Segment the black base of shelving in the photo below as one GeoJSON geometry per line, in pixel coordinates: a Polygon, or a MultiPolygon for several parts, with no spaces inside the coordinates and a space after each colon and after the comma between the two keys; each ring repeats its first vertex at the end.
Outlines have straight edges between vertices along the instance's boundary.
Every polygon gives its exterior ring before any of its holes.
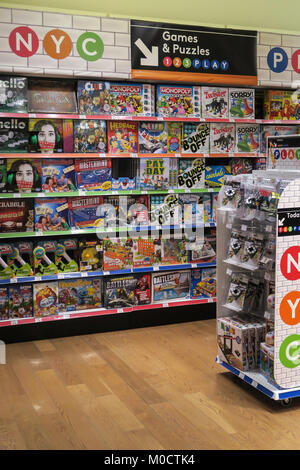
{"type": "Polygon", "coordinates": [[[91,334],[113,331],[124,330],[179,323],[216,318],[216,303],[209,303],[204,305],[193,305],[159,309],[154,309],[124,313],[66,320],[61,320],[22,325],[7,326],[0,329],[0,340],[7,344],[28,341],[32,341],[63,337],[91,334]]]}

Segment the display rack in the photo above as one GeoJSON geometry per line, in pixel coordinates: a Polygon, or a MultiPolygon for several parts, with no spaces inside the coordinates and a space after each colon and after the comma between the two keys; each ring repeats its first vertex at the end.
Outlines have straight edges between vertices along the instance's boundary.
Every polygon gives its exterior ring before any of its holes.
{"type": "MultiPolygon", "coordinates": [[[[289,406],[294,398],[300,396],[300,373],[298,369],[299,331],[300,318],[297,307],[299,299],[299,275],[298,257],[300,237],[299,232],[300,203],[299,199],[300,173],[299,160],[292,162],[283,158],[274,159],[270,154],[269,166],[271,170],[255,172],[250,176],[235,177],[227,180],[220,193],[217,214],[217,237],[218,241],[217,260],[218,301],[217,306],[217,331],[218,353],[216,361],[227,370],[261,392],[285,406],[289,406]],[[271,264],[267,264],[265,256],[266,251],[261,250],[260,261],[250,267],[243,254],[243,243],[251,238],[257,240],[263,231],[265,238],[265,248],[267,236],[272,236],[273,252],[270,256],[271,264]],[[263,299],[259,306],[249,303],[251,276],[264,286],[257,297],[263,299]],[[245,199],[253,191],[272,202],[272,210],[266,210],[265,202],[257,196],[256,204],[252,206],[252,215],[247,209],[245,199]],[[264,327],[262,337],[256,332],[260,340],[251,351],[251,341],[253,337],[253,326],[256,322],[264,327]],[[230,187],[237,190],[239,206],[232,200],[228,203],[227,192],[230,187]],[[255,366],[250,358],[253,351],[256,358],[255,366]]],[[[275,148],[288,150],[286,138],[270,138],[272,152],[275,148]]],[[[296,142],[300,143],[299,136],[293,136],[290,142],[296,142]]]]}

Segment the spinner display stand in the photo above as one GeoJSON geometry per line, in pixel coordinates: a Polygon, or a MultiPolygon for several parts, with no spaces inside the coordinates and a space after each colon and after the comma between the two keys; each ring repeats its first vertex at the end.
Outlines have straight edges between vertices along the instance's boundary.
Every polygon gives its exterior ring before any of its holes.
{"type": "Polygon", "coordinates": [[[268,137],[268,171],[255,171],[250,177],[246,175],[227,179],[219,195],[217,214],[217,275],[218,291],[217,314],[217,335],[218,353],[216,361],[233,374],[274,400],[279,400],[285,407],[292,403],[293,398],[300,396],[300,218],[300,162],[299,158],[300,136],[268,137]]]}

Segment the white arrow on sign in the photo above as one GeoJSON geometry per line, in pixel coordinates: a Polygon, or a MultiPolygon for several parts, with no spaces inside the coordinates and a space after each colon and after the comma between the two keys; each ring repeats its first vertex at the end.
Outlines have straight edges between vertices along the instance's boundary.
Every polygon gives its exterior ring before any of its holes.
{"type": "Polygon", "coordinates": [[[156,46],[152,46],[152,50],[149,49],[140,38],[136,40],[135,44],[145,56],[145,58],[141,58],[141,65],[144,66],[158,66],[158,47],[156,46]]]}
{"type": "Polygon", "coordinates": [[[279,219],[278,222],[278,226],[283,226],[283,222],[285,221],[285,218],[281,218],[283,219],[279,219]]]}

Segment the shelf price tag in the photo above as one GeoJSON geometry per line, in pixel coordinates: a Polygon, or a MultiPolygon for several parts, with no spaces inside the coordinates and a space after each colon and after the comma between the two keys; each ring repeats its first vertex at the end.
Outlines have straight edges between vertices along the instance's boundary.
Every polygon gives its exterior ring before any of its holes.
{"type": "Polygon", "coordinates": [[[66,313],[62,315],[63,319],[70,319],[70,314],[68,313],[66,313]]]}
{"type": "Polygon", "coordinates": [[[35,323],[37,323],[42,322],[42,318],[40,317],[36,317],[35,319],[35,323]]]}
{"type": "Polygon", "coordinates": [[[88,277],[88,273],[86,272],[81,272],[81,277],[88,277]]]}
{"type": "Polygon", "coordinates": [[[13,197],[16,198],[21,198],[21,193],[14,193],[13,197]]]}
{"type": "Polygon", "coordinates": [[[10,283],[18,283],[18,278],[14,277],[16,278],[11,278],[10,281],[10,283]]]}
{"type": "Polygon", "coordinates": [[[117,311],[117,313],[123,313],[124,312],[123,308],[118,308],[117,311]]]}
{"type": "Polygon", "coordinates": [[[18,319],[12,319],[10,323],[11,323],[12,327],[13,326],[18,324],[18,319]]]}
{"type": "Polygon", "coordinates": [[[65,279],[65,274],[60,273],[58,274],[57,275],[57,279],[65,279]]]}
{"type": "Polygon", "coordinates": [[[80,114],[79,117],[81,119],[86,119],[86,115],[84,115],[80,114]]]}

